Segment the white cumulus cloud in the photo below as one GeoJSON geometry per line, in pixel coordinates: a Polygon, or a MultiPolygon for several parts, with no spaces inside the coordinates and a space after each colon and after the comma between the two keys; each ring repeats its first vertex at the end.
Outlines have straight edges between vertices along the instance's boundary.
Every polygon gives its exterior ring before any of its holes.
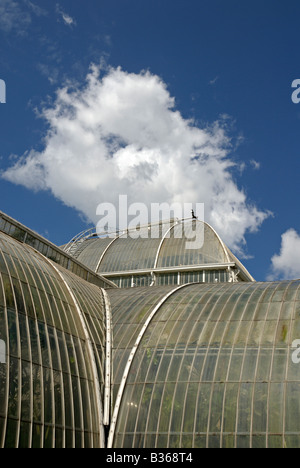
{"type": "Polygon", "coordinates": [[[83,86],[64,87],[58,90],[56,99],[52,106],[43,109],[42,116],[47,121],[49,129],[45,139],[45,149],[40,152],[32,150],[20,157],[14,165],[2,173],[2,177],[12,182],[34,190],[50,190],[57,198],[85,215],[88,220],[97,223],[96,209],[99,204],[109,202],[118,206],[119,195],[124,194],[128,195],[128,203],[143,202],[148,206],[152,203],[205,203],[205,218],[223,238],[226,243],[238,253],[242,253],[246,232],[256,232],[270,213],[260,209],[248,201],[245,193],[236,183],[233,176],[234,163],[230,156],[230,141],[225,125],[220,121],[202,129],[192,121],[184,119],[175,106],[175,100],[170,94],[165,83],[157,76],[149,72],[129,73],[119,68],[111,68],[101,75],[100,67],[93,65],[83,86]]]}
{"type": "Polygon", "coordinates": [[[300,237],[295,229],[290,229],[281,236],[281,246],[280,253],[273,256],[271,260],[272,264],[272,273],[270,274],[268,279],[272,280],[277,279],[296,279],[300,278],[300,237]]]}

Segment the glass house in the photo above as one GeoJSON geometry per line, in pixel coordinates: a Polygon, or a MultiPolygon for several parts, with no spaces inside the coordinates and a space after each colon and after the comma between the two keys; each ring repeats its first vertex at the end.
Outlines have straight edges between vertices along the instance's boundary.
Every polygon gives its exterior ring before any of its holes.
{"type": "Polygon", "coordinates": [[[206,223],[195,219],[188,219],[180,220],[176,219],[122,231],[108,236],[104,234],[97,234],[95,230],[85,232],[73,239],[62,249],[92,270],[115,283],[120,289],[134,286],[175,285],[198,282],[254,281],[254,279],[223,242],[213,228],[206,223]]]}
{"type": "MultiPolygon", "coordinates": [[[[204,225],[204,242],[191,253],[185,252],[182,239],[171,235],[168,239],[162,223],[156,226],[159,238],[122,238],[122,234],[113,239],[83,237],[62,248],[58,248],[0,211],[0,447],[5,448],[236,448],[298,448],[300,444],[300,362],[298,349],[300,337],[300,280],[257,283],[208,225],[204,225]],[[150,275],[151,280],[142,285],[131,279],[127,285],[122,283],[126,275],[135,279],[143,274],[150,275]],[[160,282],[160,274],[171,274],[171,268],[178,281],[160,282]],[[202,277],[193,277],[193,271],[203,271],[202,277]],[[115,273],[123,278],[119,285],[115,273]]],[[[168,228],[175,233],[180,223],[168,228]]]]}

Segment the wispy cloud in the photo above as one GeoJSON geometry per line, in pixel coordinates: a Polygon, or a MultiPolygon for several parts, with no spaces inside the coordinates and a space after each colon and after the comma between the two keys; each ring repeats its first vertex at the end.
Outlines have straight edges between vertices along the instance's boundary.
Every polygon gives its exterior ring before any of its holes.
{"type": "Polygon", "coordinates": [[[32,15],[39,17],[48,15],[47,11],[29,0],[16,1],[14,0],[0,0],[0,30],[6,33],[10,33],[12,32],[18,35],[22,36],[27,33],[28,29],[32,22],[32,15]]]}
{"type": "Polygon", "coordinates": [[[219,80],[219,76],[216,76],[215,78],[209,81],[210,86],[211,85],[215,85],[218,80],[219,80]]]}
{"type": "Polygon", "coordinates": [[[101,67],[93,66],[87,77],[87,84],[58,89],[54,106],[45,108],[42,113],[50,128],[45,139],[45,148],[42,152],[30,150],[1,175],[5,179],[33,190],[49,190],[67,205],[74,207],[92,221],[97,223],[96,208],[101,202],[109,202],[117,206],[119,194],[128,194],[128,203],[143,202],[148,206],[152,203],[192,203],[205,202],[206,220],[215,227],[227,244],[240,254],[245,244],[246,232],[256,232],[269,214],[248,201],[245,192],[237,186],[233,171],[236,165],[230,153],[233,146],[225,123],[221,120],[209,126],[200,127],[190,120],[185,120],[175,106],[175,100],[169,93],[166,85],[159,77],[148,72],[129,73],[119,68],[110,68],[101,78],[101,67]]]}
{"type": "Polygon", "coordinates": [[[56,4],[56,12],[61,18],[65,24],[66,25],[71,27],[77,25],[76,20],[70,16],[70,15],[63,11],[60,5],[58,4],[56,4]]]}
{"type": "Polygon", "coordinates": [[[250,162],[250,163],[254,170],[259,170],[261,166],[260,162],[257,161],[253,159],[250,162]]]}
{"type": "Polygon", "coordinates": [[[51,85],[57,84],[59,75],[59,71],[58,67],[52,66],[48,64],[42,63],[38,63],[37,66],[37,70],[45,77],[46,77],[51,85]]]}
{"type": "Polygon", "coordinates": [[[19,35],[22,35],[26,33],[28,27],[31,23],[31,16],[28,11],[25,11],[21,8],[20,3],[13,0],[0,0],[0,30],[6,33],[10,33],[13,32],[19,35]]]}
{"type": "Polygon", "coordinates": [[[29,0],[23,0],[24,2],[27,6],[37,17],[46,16],[48,15],[48,12],[43,8],[42,8],[29,0]]]}

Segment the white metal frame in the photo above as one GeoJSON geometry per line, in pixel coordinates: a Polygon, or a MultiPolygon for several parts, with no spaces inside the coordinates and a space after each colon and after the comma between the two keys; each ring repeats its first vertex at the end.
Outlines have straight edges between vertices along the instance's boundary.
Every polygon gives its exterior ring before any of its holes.
{"type": "Polygon", "coordinates": [[[99,381],[97,367],[95,357],[91,340],[85,321],[84,316],[78,303],[70,287],[61,273],[54,263],[52,261],[45,257],[38,251],[32,247],[29,247],[44,258],[43,259],[49,263],[59,276],[64,284],[70,295],[72,299],[83,329],[86,341],[88,353],[90,361],[91,369],[93,376],[93,381],[94,385],[96,402],[98,418],[99,422],[100,442],[100,447],[105,447],[104,421],[102,404],[101,397],[100,383],[99,381]]]}
{"type": "MultiPolygon", "coordinates": [[[[190,271],[195,270],[195,265],[182,267],[175,267],[167,269],[158,269],[157,267],[160,254],[164,243],[168,235],[177,225],[182,224],[187,221],[191,221],[202,222],[204,226],[208,226],[215,235],[221,246],[225,256],[226,262],[219,264],[208,264],[196,266],[197,268],[206,269],[222,269],[227,268],[230,276],[230,282],[237,282],[237,275],[235,269],[239,270],[239,276],[243,277],[246,281],[255,281],[254,279],[247,270],[234,256],[230,258],[229,252],[226,246],[214,228],[204,221],[196,220],[192,218],[185,218],[183,219],[172,219],[139,227],[141,228],[158,225],[169,224],[170,226],[162,237],[156,253],[153,268],[142,270],[115,272],[101,272],[101,274],[104,278],[108,279],[115,276],[129,276],[141,274],[150,274],[152,279],[151,286],[155,286],[155,274],[163,271],[167,272],[182,271],[190,271]]],[[[135,230],[135,228],[114,232],[115,236],[101,255],[96,268],[96,274],[99,270],[102,262],[105,255],[109,250],[113,243],[119,239],[125,234],[135,230]]],[[[84,231],[76,236],[63,250],[67,251],[75,244],[80,245],[83,240],[90,238],[96,233],[95,229],[84,231]]],[[[107,232],[106,235],[113,234],[107,232]]]]}
{"type": "Polygon", "coordinates": [[[106,247],[99,260],[96,267],[95,271],[97,274],[100,267],[102,261],[105,255],[111,246],[116,240],[120,238],[120,236],[115,237],[117,238],[112,239],[112,243],[111,241],[107,247],[106,247]]]}
{"type": "Polygon", "coordinates": [[[103,297],[105,306],[106,324],[106,347],[105,370],[105,378],[104,401],[104,405],[103,412],[104,410],[103,422],[104,426],[109,426],[110,422],[110,415],[111,393],[111,371],[112,349],[112,317],[110,301],[107,294],[105,290],[102,289],[103,297]]]}
{"type": "Polygon", "coordinates": [[[122,379],[117,396],[113,414],[111,422],[110,429],[107,446],[108,448],[112,448],[114,440],[116,426],[119,412],[127,380],[131,367],[134,358],[141,341],[148,327],[152,320],[155,315],[168,299],[174,294],[181,289],[190,285],[191,284],[184,284],[174,289],[165,296],[163,298],[155,307],[149,315],[140,332],[132,349],[125,367],[122,379]]]}

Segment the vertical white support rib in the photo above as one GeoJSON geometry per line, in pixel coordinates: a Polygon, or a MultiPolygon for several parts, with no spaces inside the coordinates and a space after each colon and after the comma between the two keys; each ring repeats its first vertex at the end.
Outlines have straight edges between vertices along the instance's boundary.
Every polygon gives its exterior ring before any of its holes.
{"type": "Polygon", "coordinates": [[[176,221],[165,233],[162,238],[157,251],[155,260],[153,268],[154,271],[157,267],[159,255],[162,248],[162,246],[167,236],[175,226],[181,222],[182,221],[176,221]]]}
{"type": "Polygon", "coordinates": [[[100,441],[100,447],[105,447],[105,438],[103,420],[103,415],[101,397],[101,393],[97,367],[94,353],[92,344],[88,330],[85,321],[85,319],[76,298],[75,297],[72,290],[59,270],[52,261],[45,257],[39,252],[35,249],[31,247],[34,251],[46,261],[54,269],[61,279],[69,293],[72,299],[83,329],[87,345],[87,350],[89,355],[91,368],[93,376],[96,403],[97,407],[97,411],[99,423],[100,441]]]}
{"type": "Polygon", "coordinates": [[[103,424],[108,427],[110,423],[110,412],[111,390],[111,374],[112,342],[112,332],[111,307],[109,298],[105,290],[102,289],[103,297],[105,306],[106,320],[106,347],[105,370],[105,379],[104,402],[104,411],[103,424]]]}
{"type": "Polygon", "coordinates": [[[142,328],[138,336],[130,354],[124,371],[122,379],[117,396],[114,411],[112,418],[108,440],[107,448],[112,448],[115,434],[116,425],[120,408],[125,387],[132,363],[138,348],[143,337],[146,331],[154,316],[169,298],[171,296],[178,291],[190,285],[191,284],[185,284],[176,288],[167,294],[155,307],[150,314],[148,318],[142,328]]]}
{"type": "Polygon", "coordinates": [[[115,241],[121,237],[121,235],[118,236],[112,240],[109,244],[105,249],[100,258],[97,264],[95,271],[95,273],[98,273],[98,271],[100,267],[102,261],[105,255],[111,246],[115,241]]]}

